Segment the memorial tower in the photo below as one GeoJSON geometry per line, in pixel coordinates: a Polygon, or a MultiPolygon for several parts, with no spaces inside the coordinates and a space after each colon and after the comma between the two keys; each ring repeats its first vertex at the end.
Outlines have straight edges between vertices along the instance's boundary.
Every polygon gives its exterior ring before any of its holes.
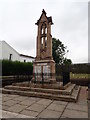
{"type": "Polygon", "coordinates": [[[53,24],[51,15],[50,17],[48,17],[46,15],[46,13],[44,9],[43,8],[42,13],[40,17],[38,21],[37,19],[37,23],[35,23],[38,27],[37,37],[37,41],[36,45],[37,43],[36,47],[37,45],[36,50],[36,56],[35,60],[33,64],[33,80],[40,81],[43,79],[43,80],[48,82],[48,81],[52,83],[56,81],[55,78],[55,63],[52,56],[52,42],[51,27],[52,23],[53,24]]]}

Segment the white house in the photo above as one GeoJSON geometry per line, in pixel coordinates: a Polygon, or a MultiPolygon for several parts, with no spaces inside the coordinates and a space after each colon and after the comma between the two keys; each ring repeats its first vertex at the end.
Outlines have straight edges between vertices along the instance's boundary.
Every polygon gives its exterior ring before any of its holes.
{"type": "Polygon", "coordinates": [[[20,59],[20,61],[23,62],[30,62],[34,61],[35,58],[31,56],[20,54],[19,53],[20,59]]]}
{"type": "Polygon", "coordinates": [[[3,60],[3,59],[6,60],[4,59],[15,61],[26,62],[30,62],[34,61],[35,58],[31,56],[20,54],[13,48],[7,43],[4,41],[0,41],[0,59],[3,60]]]}

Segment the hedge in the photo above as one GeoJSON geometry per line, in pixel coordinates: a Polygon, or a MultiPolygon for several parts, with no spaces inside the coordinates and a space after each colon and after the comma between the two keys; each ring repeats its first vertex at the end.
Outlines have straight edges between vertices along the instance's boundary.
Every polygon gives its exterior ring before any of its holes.
{"type": "Polygon", "coordinates": [[[56,65],[56,74],[63,74],[61,73],[67,71],[68,72],[69,71],[73,73],[82,74],[90,74],[90,64],[86,63],[88,64],[78,64],[64,65],[56,65]]]}
{"type": "Polygon", "coordinates": [[[71,68],[71,72],[73,73],[82,74],[90,74],[90,64],[88,63],[86,64],[72,64],[70,68],[71,68]]]}
{"type": "Polygon", "coordinates": [[[32,75],[33,71],[33,64],[30,62],[26,62],[12,61],[6,60],[2,60],[2,76],[6,76],[15,75],[32,75]]]}

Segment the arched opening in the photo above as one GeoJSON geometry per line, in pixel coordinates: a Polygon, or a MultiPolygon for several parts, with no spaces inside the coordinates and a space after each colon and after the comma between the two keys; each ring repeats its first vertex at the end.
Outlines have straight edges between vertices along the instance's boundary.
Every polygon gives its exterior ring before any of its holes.
{"type": "Polygon", "coordinates": [[[47,47],[47,37],[45,37],[45,47],[47,47]]]}
{"type": "Polygon", "coordinates": [[[45,34],[47,34],[47,28],[45,28],[45,34]]]}
{"type": "Polygon", "coordinates": [[[42,35],[44,32],[44,30],[42,26],[41,33],[42,35]]]}
{"type": "Polygon", "coordinates": [[[43,45],[44,41],[42,36],[41,41],[42,46],[43,45]]]}
{"type": "Polygon", "coordinates": [[[41,41],[41,48],[43,48],[44,42],[44,38],[42,36],[41,41]]]}
{"type": "Polygon", "coordinates": [[[41,27],[41,34],[47,34],[47,28],[45,23],[43,23],[41,27]]]}

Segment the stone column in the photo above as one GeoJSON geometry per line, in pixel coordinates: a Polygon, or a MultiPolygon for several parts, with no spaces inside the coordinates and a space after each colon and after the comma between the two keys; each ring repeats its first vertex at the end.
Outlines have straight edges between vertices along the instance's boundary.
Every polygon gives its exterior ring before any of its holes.
{"type": "Polygon", "coordinates": [[[52,42],[51,29],[51,24],[48,25],[47,34],[47,56],[49,53],[49,57],[52,57],[52,42]]]}
{"type": "Polygon", "coordinates": [[[40,36],[41,28],[40,27],[42,26],[38,26],[38,30],[37,43],[37,58],[40,58],[40,52],[41,44],[41,40],[40,36]]]}

